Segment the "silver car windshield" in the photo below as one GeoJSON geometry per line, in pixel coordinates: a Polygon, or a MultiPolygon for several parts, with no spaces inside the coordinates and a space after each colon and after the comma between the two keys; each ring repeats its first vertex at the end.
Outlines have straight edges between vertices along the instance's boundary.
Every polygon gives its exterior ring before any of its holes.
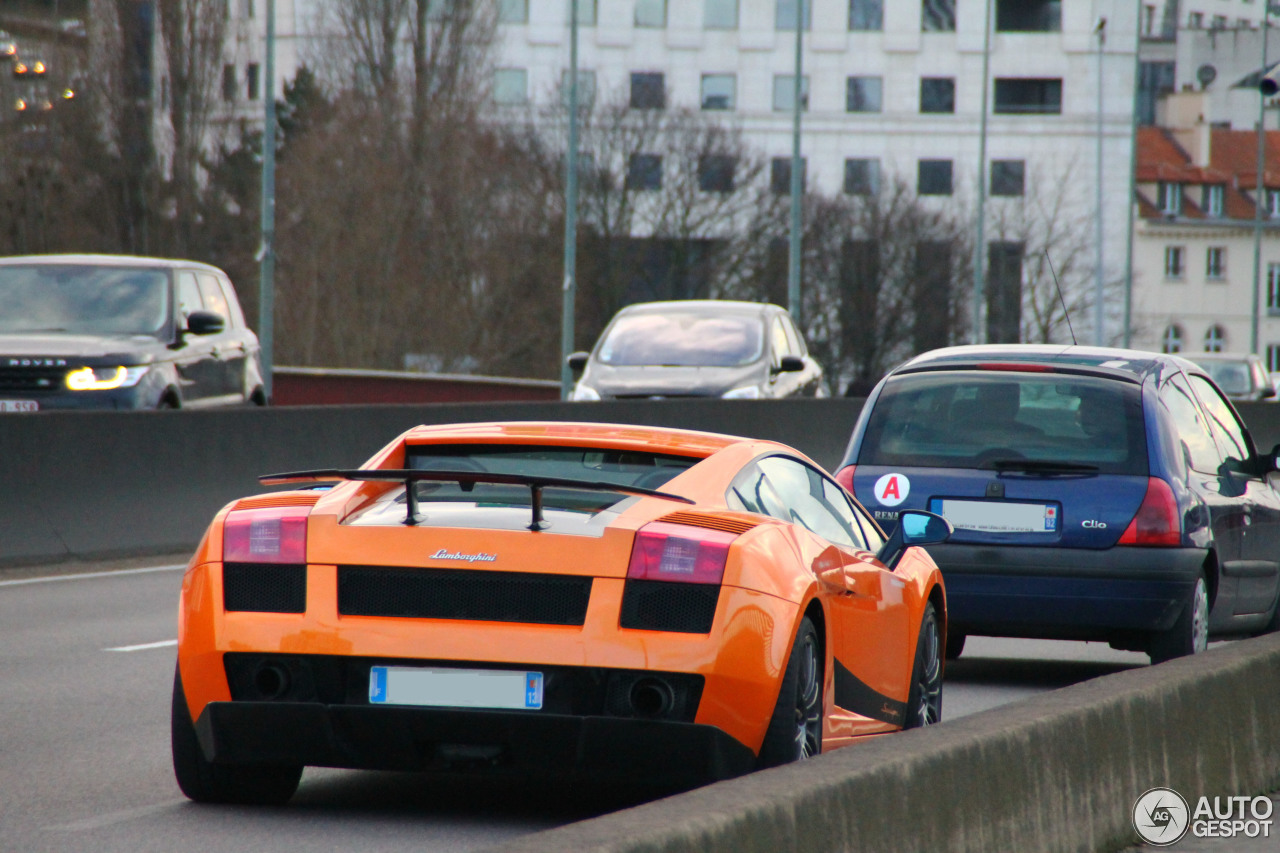
{"type": "Polygon", "coordinates": [[[19,334],[50,333],[161,336],[171,315],[167,272],[163,270],[77,265],[0,265],[0,333],[19,334]]]}
{"type": "Polygon", "coordinates": [[[600,347],[598,361],[613,366],[682,366],[729,367],[749,364],[761,358],[763,347],[763,321],[757,317],[711,316],[702,313],[669,312],[665,313],[643,313],[620,317],[612,326],[600,347]]]}

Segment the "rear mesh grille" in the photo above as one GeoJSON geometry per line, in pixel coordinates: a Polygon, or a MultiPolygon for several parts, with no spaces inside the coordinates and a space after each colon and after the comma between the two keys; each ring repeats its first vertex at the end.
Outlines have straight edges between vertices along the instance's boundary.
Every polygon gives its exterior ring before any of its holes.
{"type": "Polygon", "coordinates": [[[426,570],[345,566],[338,570],[338,610],[343,615],[398,617],[507,622],[561,625],[584,625],[592,584],[592,578],[540,574],[456,570],[426,570]]]}
{"type": "Polygon", "coordinates": [[[624,590],[620,623],[623,628],[693,633],[710,633],[720,591],[719,585],[637,580],[627,580],[624,590]]]}
{"type": "Polygon", "coordinates": [[[229,611],[297,613],[305,613],[307,565],[296,564],[225,563],[223,569],[224,610],[229,611]]]}

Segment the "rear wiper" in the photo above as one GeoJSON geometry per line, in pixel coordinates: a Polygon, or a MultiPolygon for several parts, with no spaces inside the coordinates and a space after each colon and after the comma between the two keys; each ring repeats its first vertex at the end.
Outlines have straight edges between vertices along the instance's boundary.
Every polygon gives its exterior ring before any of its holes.
{"type": "Polygon", "coordinates": [[[999,471],[1020,471],[1041,473],[1062,473],[1066,474],[1081,473],[1094,473],[1100,470],[1098,466],[1089,464],[1047,460],[1041,460],[1006,458],[991,460],[989,466],[999,471]]]}
{"type": "Polygon", "coordinates": [[[455,482],[465,489],[477,483],[529,486],[531,492],[532,521],[528,529],[538,531],[550,526],[543,518],[542,490],[547,487],[610,492],[656,497],[692,504],[697,502],[686,497],[667,492],[611,482],[475,471],[422,470],[418,469],[319,469],[307,471],[262,475],[258,480],[265,485],[331,480],[374,481],[395,481],[405,483],[407,510],[405,525],[416,525],[418,513],[416,494],[412,484],[419,481],[455,482]]]}

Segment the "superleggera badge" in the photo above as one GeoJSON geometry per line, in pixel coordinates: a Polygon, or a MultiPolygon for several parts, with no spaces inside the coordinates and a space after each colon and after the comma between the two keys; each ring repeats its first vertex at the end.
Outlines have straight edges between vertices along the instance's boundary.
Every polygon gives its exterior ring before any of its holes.
{"type": "Polygon", "coordinates": [[[430,559],[463,561],[468,562],[496,562],[496,555],[480,552],[481,553],[470,554],[459,552],[451,552],[446,549],[442,548],[430,556],[430,559]]]}

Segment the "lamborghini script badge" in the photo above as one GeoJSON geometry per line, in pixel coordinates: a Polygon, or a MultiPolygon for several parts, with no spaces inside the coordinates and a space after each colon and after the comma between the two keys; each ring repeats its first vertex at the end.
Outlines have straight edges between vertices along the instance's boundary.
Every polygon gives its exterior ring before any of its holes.
{"type": "Polygon", "coordinates": [[[430,559],[463,561],[468,562],[496,562],[496,555],[481,552],[473,554],[458,552],[451,552],[446,549],[442,548],[430,556],[430,559]]]}

